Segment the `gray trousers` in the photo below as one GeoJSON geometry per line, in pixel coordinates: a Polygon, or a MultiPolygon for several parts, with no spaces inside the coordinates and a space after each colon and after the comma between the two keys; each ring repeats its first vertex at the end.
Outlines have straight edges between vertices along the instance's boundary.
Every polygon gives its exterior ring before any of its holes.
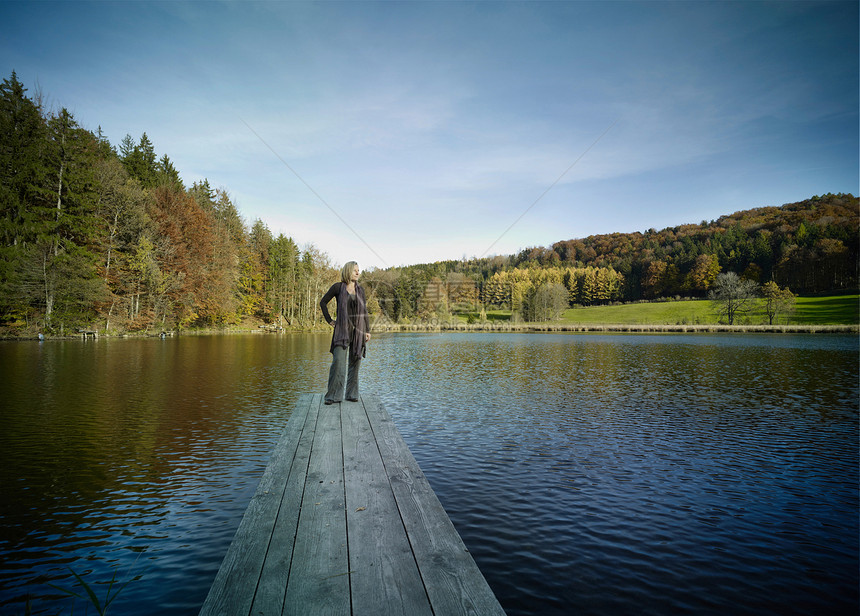
{"type": "Polygon", "coordinates": [[[332,354],[332,362],[329,374],[328,387],[324,400],[332,402],[339,402],[343,399],[344,385],[344,378],[346,375],[346,399],[358,399],[359,395],[358,386],[358,379],[361,357],[353,357],[348,348],[340,347],[334,347],[332,354]]]}

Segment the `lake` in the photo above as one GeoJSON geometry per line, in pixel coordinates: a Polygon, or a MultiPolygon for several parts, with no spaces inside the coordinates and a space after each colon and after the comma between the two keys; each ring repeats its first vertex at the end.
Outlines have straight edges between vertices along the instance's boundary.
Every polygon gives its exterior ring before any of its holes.
{"type": "MultiPolygon", "coordinates": [[[[362,367],[362,392],[379,394],[507,614],[858,614],[858,339],[855,335],[399,333],[374,336],[362,367]]],[[[72,572],[82,577],[102,599],[125,583],[110,610],[125,615],[196,614],[300,393],[323,393],[329,364],[329,334],[270,334],[0,343],[0,614],[23,614],[28,595],[33,613],[83,613],[85,603],[60,591],[84,592],[72,572]]]]}

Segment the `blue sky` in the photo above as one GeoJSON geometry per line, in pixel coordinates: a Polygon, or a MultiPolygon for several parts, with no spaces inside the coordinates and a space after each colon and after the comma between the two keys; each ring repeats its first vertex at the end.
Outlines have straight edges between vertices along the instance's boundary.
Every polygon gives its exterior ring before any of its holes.
{"type": "Polygon", "coordinates": [[[641,231],[709,220],[741,209],[799,201],[825,192],[858,192],[858,2],[353,2],[60,2],[0,2],[0,69],[6,79],[14,70],[31,93],[40,91],[49,105],[67,107],[85,129],[101,128],[112,143],[147,132],[159,155],[168,154],[187,185],[204,178],[230,193],[248,223],[260,218],[273,230],[325,251],[336,265],[356,259],[364,269],[505,253],[599,233],[641,231]]]}

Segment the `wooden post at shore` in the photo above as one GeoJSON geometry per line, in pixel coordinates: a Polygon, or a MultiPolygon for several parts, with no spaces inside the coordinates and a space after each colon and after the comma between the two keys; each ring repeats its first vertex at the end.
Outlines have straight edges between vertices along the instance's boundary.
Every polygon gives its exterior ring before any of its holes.
{"type": "Polygon", "coordinates": [[[201,616],[271,615],[276,614],[303,616],[340,614],[358,616],[407,616],[504,615],[504,611],[469,553],[390,417],[376,396],[363,396],[360,401],[325,406],[320,395],[303,395],[293,413],[235,535],[201,611],[201,616]]]}

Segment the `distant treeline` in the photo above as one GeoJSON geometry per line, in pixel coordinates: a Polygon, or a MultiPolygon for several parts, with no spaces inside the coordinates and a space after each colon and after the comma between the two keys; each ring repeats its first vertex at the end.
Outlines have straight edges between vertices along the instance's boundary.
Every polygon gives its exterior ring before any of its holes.
{"type": "MultiPolygon", "coordinates": [[[[206,180],[185,186],[168,155],[159,156],[145,133],[137,141],[127,136],[115,147],[102,135],[81,128],[67,110],[47,111],[37,96],[32,98],[13,72],[0,89],[0,333],[44,331],[63,334],[82,328],[113,332],[227,326],[248,319],[294,327],[312,327],[319,323],[318,299],[339,274],[327,254],[313,245],[301,247],[283,233],[275,238],[263,221],[243,222],[226,188],[213,189],[206,180]]],[[[744,211],[709,222],[641,233],[603,235],[559,242],[548,248],[529,248],[516,255],[440,262],[363,273],[370,311],[394,321],[495,307],[535,312],[540,304],[588,305],[676,296],[705,297],[719,273],[734,272],[761,283],[772,280],[800,295],[857,288],[858,230],[858,199],[852,195],[828,194],[795,204],[744,211]]]]}
{"type": "Polygon", "coordinates": [[[798,295],[810,295],[858,288],[858,249],[860,245],[860,202],[851,194],[828,194],[792,204],[741,211],[715,220],[640,233],[617,233],[557,242],[550,247],[527,248],[516,255],[416,265],[364,276],[379,288],[375,295],[387,316],[393,320],[432,313],[432,298],[445,298],[439,287],[452,293],[443,309],[453,306],[466,307],[464,288],[471,282],[475,288],[471,298],[474,305],[522,310],[524,318],[535,312],[536,302],[552,302],[555,295],[565,292],[568,305],[591,305],[677,297],[706,298],[719,274],[731,272],[762,285],[771,282],[798,295]]]}
{"type": "Polygon", "coordinates": [[[858,246],[860,248],[858,198],[848,194],[825,194],[798,203],[741,211],[712,221],[638,233],[599,235],[580,240],[558,242],[548,249],[539,248],[523,251],[517,258],[517,262],[545,264],[572,263],[613,268],[625,277],[624,299],[648,299],[680,294],[703,296],[719,272],[734,272],[747,279],[762,283],[770,280],[801,295],[857,288],[858,246]]]}

